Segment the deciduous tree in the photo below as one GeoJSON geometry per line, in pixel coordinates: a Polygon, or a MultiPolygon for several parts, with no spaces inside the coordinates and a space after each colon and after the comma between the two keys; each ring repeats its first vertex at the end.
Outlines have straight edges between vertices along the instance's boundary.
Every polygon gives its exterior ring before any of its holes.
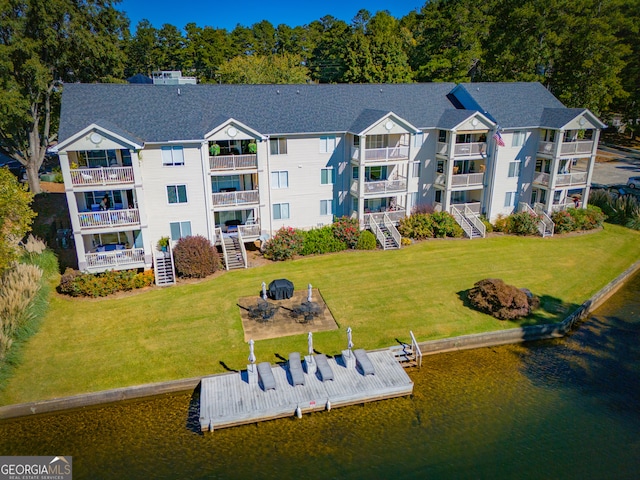
{"type": "Polygon", "coordinates": [[[16,259],[19,253],[19,243],[30,230],[33,219],[36,215],[31,208],[31,203],[33,199],[33,194],[26,190],[26,186],[19,183],[14,175],[6,168],[0,168],[0,274],[16,259]]]}

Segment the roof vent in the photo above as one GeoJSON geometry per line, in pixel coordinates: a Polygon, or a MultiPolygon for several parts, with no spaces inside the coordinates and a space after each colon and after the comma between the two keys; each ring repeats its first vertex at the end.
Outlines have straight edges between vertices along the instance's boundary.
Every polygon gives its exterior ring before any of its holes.
{"type": "Polygon", "coordinates": [[[276,92],[279,96],[280,93],[280,90],[276,90],[276,92]]]}
{"type": "Polygon", "coordinates": [[[295,92],[298,94],[300,94],[300,90],[299,89],[295,92]]]}
{"type": "Polygon", "coordinates": [[[179,87],[177,90],[178,97],[179,96],[181,95],[181,91],[179,87]]]}

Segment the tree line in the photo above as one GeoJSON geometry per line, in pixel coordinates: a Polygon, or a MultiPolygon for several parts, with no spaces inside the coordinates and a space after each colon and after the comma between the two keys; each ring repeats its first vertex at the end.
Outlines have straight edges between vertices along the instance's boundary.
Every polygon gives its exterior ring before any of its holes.
{"type": "Polygon", "coordinates": [[[137,73],[149,75],[155,70],[179,70],[203,83],[366,83],[502,81],[539,81],[569,107],[586,107],[605,119],[613,112],[620,114],[637,131],[640,114],[640,43],[637,35],[640,24],[640,1],[628,0],[430,0],[420,9],[397,19],[384,10],[373,13],[363,9],[349,22],[328,15],[303,26],[276,25],[264,20],[251,26],[237,25],[232,31],[190,23],[182,30],[168,23],[158,28],[143,19],[131,34],[127,17],[115,8],[116,0],[24,0],[20,2],[3,2],[0,8],[0,108],[0,149],[37,172],[47,146],[55,139],[62,82],[122,82],[137,73]]]}

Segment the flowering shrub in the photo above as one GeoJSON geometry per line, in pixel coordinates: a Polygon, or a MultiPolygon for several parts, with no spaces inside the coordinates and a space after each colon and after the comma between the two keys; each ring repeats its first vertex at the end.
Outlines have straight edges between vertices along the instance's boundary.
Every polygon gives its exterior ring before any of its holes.
{"type": "Polygon", "coordinates": [[[596,206],[589,205],[586,209],[580,209],[570,208],[565,211],[560,211],[556,212],[552,215],[552,219],[556,225],[555,230],[558,233],[570,232],[576,230],[590,230],[602,226],[605,216],[600,208],[596,206]]]}
{"type": "Polygon", "coordinates": [[[430,214],[426,213],[415,213],[400,220],[398,229],[402,236],[415,239],[422,239],[438,237],[438,238],[447,237],[459,237],[463,235],[463,231],[452,216],[446,212],[435,212],[430,214]]]}
{"type": "Polygon", "coordinates": [[[360,236],[356,245],[356,249],[361,250],[375,250],[377,247],[376,237],[370,230],[365,230],[361,232],[360,236]]]}
{"type": "Polygon", "coordinates": [[[551,217],[555,225],[554,232],[559,234],[574,231],[576,228],[576,223],[574,217],[567,211],[559,211],[554,213],[551,217]]]}
{"type": "Polygon", "coordinates": [[[536,235],[538,232],[538,224],[540,220],[537,215],[529,212],[518,212],[505,217],[501,215],[498,216],[494,224],[494,229],[501,232],[519,235],[536,235]]]}
{"type": "Polygon", "coordinates": [[[280,261],[290,259],[297,255],[301,254],[304,243],[304,236],[302,232],[291,227],[282,227],[275,235],[275,236],[266,242],[264,249],[264,256],[269,259],[276,261],[280,261]]]}
{"type": "Polygon", "coordinates": [[[451,237],[459,237],[463,236],[463,231],[452,215],[447,212],[435,212],[431,214],[431,219],[433,223],[433,228],[434,236],[438,238],[451,237]]]}
{"type": "Polygon", "coordinates": [[[204,278],[214,273],[219,267],[220,263],[218,254],[216,249],[206,237],[197,235],[199,236],[189,236],[179,239],[173,251],[176,271],[178,275],[182,277],[199,278],[204,278]]]}
{"type": "Polygon", "coordinates": [[[337,218],[332,225],[333,235],[339,240],[345,243],[347,247],[352,249],[356,247],[357,242],[360,237],[360,231],[358,219],[344,216],[343,217],[337,218]]]}
{"type": "Polygon", "coordinates": [[[314,229],[303,233],[304,237],[303,247],[301,253],[302,255],[319,254],[341,251],[347,249],[346,243],[336,238],[333,233],[331,225],[320,228],[314,229]]]}
{"type": "Polygon", "coordinates": [[[121,291],[127,291],[152,285],[154,282],[154,275],[152,270],[139,273],[135,270],[109,271],[97,274],[82,273],[76,270],[67,268],[62,276],[58,290],[61,293],[74,296],[103,297],[121,291]]]}

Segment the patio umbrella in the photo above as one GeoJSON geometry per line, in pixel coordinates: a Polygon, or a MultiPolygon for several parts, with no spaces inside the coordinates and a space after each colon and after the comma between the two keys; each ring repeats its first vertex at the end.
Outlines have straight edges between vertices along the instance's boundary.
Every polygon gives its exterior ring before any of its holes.
{"type": "Polygon", "coordinates": [[[308,287],[308,296],[307,301],[310,302],[312,301],[312,286],[309,282],[308,287]]]}
{"type": "Polygon", "coordinates": [[[313,343],[312,332],[309,332],[308,335],[308,352],[309,356],[313,355],[313,343]]]}
{"type": "Polygon", "coordinates": [[[351,327],[348,327],[347,330],[347,339],[348,343],[347,347],[349,351],[354,347],[354,345],[352,341],[352,331],[351,327]]]}
{"type": "Polygon", "coordinates": [[[253,367],[253,365],[256,361],[256,357],[254,351],[254,343],[253,339],[250,339],[249,344],[250,351],[249,355],[248,360],[251,364],[253,367]]]}
{"type": "Polygon", "coordinates": [[[263,300],[267,300],[266,284],[263,280],[262,285],[262,296],[263,300]]]}

